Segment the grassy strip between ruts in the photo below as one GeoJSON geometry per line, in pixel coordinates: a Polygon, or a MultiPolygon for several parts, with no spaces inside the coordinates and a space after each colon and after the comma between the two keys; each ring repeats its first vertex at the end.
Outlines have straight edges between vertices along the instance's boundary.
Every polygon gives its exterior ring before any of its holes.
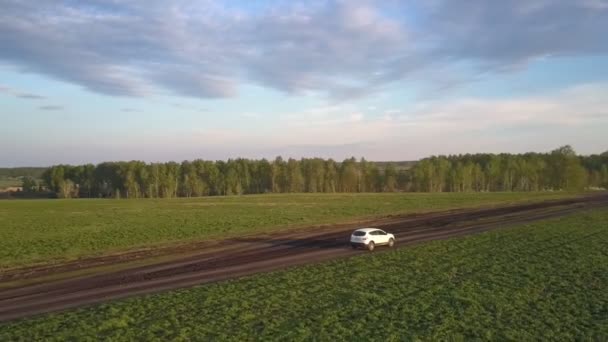
{"type": "Polygon", "coordinates": [[[449,240],[437,241],[384,253],[364,253],[357,257],[166,293],[141,297],[14,322],[0,326],[0,340],[184,340],[377,340],[388,341],[420,339],[429,340],[467,340],[477,338],[493,340],[608,340],[608,209],[597,209],[566,217],[449,240]]]}
{"type": "Polygon", "coordinates": [[[0,269],[41,263],[46,263],[124,251],[129,249],[200,240],[294,227],[376,217],[385,215],[501,204],[561,198],[574,195],[573,193],[451,193],[429,194],[418,193],[362,194],[299,194],[167,199],[113,200],[38,200],[0,201],[0,269]]]}

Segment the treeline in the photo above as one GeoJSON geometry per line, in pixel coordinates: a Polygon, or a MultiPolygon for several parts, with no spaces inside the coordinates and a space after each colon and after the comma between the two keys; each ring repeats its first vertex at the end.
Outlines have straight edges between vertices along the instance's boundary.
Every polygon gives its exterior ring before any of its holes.
{"type": "Polygon", "coordinates": [[[421,160],[412,170],[413,190],[427,192],[506,191],[578,190],[585,188],[608,188],[608,151],[600,155],[578,156],[570,146],[563,146],[549,153],[503,154],[482,154],[432,157],[421,160]]]}
{"type": "Polygon", "coordinates": [[[16,167],[14,168],[0,168],[0,178],[18,178],[25,177],[40,178],[43,173],[48,168],[42,167],[16,167]]]}
{"type": "Polygon", "coordinates": [[[96,165],[89,164],[80,166],[58,165],[47,169],[42,175],[45,186],[59,197],[161,198],[270,193],[326,192],[383,192],[406,191],[431,192],[572,190],[588,187],[608,188],[608,154],[585,156],[577,156],[570,146],[565,146],[549,153],[505,154],[482,154],[432,157],[421,160],[409,168],[398,168],[392,163],[379,164],[361,159],[350,158],[340,162],[329,159],[283,159],[279,157],[272,161],[265,160],[233,159],[226,161],[208,161],[202,160],[160,163],[147,163],[139,161],[121,162],[107,162],[96,165]]]}
{"type": "Polygon", "coordinates": [[[399,170],[392,164],[386,165],[381,171],[377,165],[362,159],[358,161],[354,158],[338,163],[331,159],[326,160],[317,158],[296,160],[278,157],[272,161],[265,160],[235,159],[224,161],[208,161],[202,160],[148,164],[140,161],[120,162],[107,162],[96,165],[89,164],[80,166],[60,165],[51,167],[43,173],[42,178],[47,187],[61,198],[78,197],[91,197],[161,198],[248,194],[273,193],[324,192],[369,192],[396,191],[403,188],[407,181],[407,170],[399,170]]]}

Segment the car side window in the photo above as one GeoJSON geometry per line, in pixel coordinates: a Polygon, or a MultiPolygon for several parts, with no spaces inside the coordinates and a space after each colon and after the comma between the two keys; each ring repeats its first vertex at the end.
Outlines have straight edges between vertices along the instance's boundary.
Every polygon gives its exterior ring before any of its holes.
{"type": "Polygon", "coordinates": [[[374,236],[379,234],[377,234],[377,231],[373,231],[369,233],[369,234],[374,236]]]}
{"type": "Polygon", "coordinates": [[[384,231],[380,230],[377,232],[381,235],[386,235],[388,234],[384,231]]]}

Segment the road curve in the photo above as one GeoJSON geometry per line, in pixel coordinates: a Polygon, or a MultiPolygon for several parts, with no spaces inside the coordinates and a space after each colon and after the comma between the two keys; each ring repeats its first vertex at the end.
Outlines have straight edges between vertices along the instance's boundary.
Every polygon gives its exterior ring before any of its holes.
{"type": "MultiPolygon", "coordinates": [[[[214,282],[278,269],[367,253],[360,250],[352,250],[347,242],[352,226],[340,225],[321,229],[303,230],[230,239],[215,244],[197,254],[165,262],[108,273],[47,282],[15,288],[0,290],[0,321],[6,321],[43,313],[98,303],[109,300],[214,282]]],[[[460,210],[403,216],[379,221],[375,225],[395,234],[397,241],[396,249],[425,241],[443,239],[482,232],[506,226],[560,216],[595,207],[608,207],[608,195],[597,195],[541,202],[489,208],[460,210]]],[[[376,252],[387,252],[389,248],[380,248],[376,252]]]]}

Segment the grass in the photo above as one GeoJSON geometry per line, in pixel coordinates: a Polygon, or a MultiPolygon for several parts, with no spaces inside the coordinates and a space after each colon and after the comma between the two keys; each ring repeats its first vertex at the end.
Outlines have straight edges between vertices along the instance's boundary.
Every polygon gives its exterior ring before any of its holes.
{"type": "Polygon", "coordinates": [[[263,231],[270,231],[299,226],[346,221],[392,214],[416,212],[517,202],[553,199],[573,195],[566,193],[546,193],[541,193],[387,194],[301,194],[167,199],[113,200],[105,199],[0,201],[0,270],[40,263],[51,263],[83,257],[113,253],[136,248],[170,244],[263,231]]]}
{"type": "Polygon", "coordinates": [[[298,268],[188,289],[141,297],[0,325],[0,340],[12,341],[53,340],[238,340],[380,340],[384,341],[411,340],[586,340],[605,341],[608,337],[608,209],[597,209],[571,216],[450,240],[438,241],[385,253],[364,253],[358,257],[298,268]]]}

